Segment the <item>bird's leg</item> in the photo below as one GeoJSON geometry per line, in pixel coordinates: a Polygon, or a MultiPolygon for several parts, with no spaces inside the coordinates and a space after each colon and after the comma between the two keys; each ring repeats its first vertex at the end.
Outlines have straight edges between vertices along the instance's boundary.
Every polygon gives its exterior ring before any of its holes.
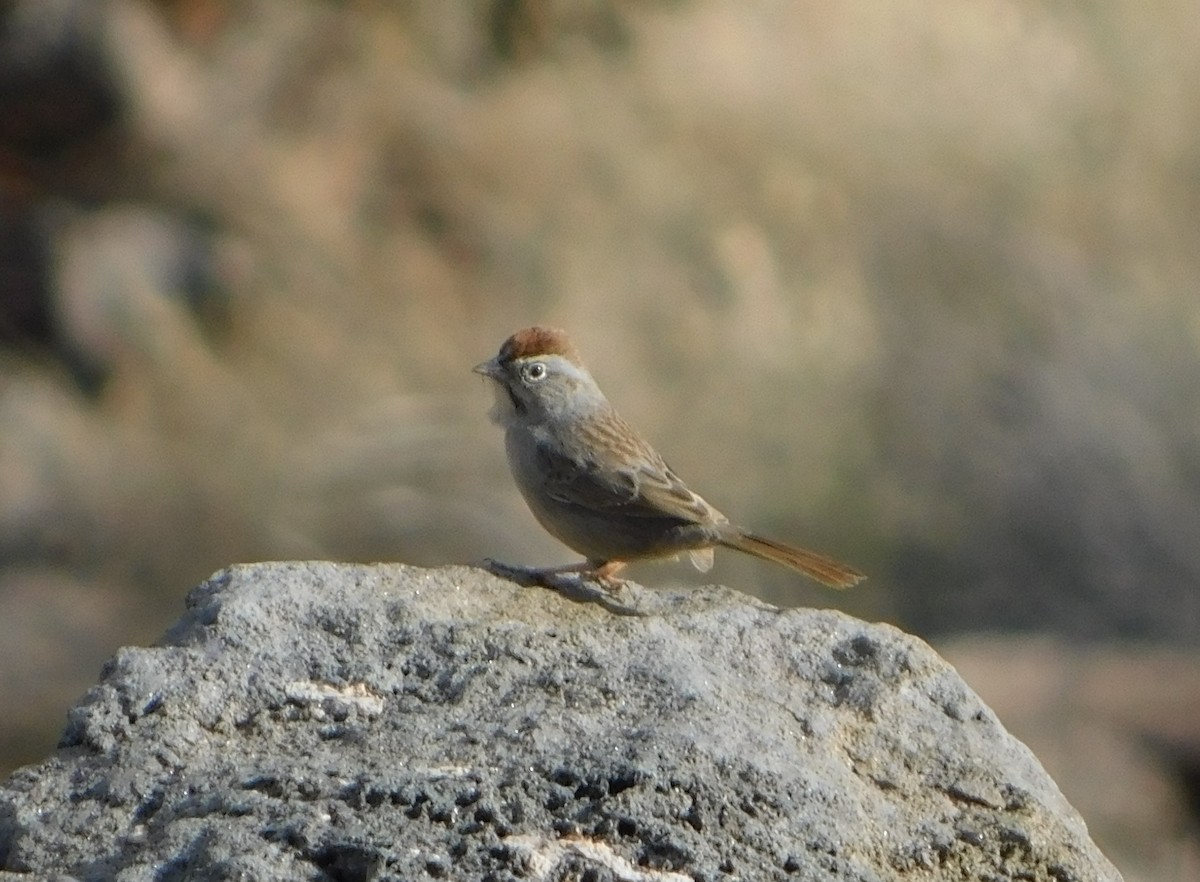
{"type": "Polygon", "coordinates": [[[617,578],[616,574],[627,566],[627,562],[618,560],[598,561],[589,560],[587,564],[589,568],[581,572],[581,577],[598,583],[607,592],[614,595],[621,594],[625,586],[625,580],[617,578]]]}
{"type": "Polygon", "coordinates": [[[484,567],[495,575],[526,585],[538,585],[544,587],[557,588],[557,576],[577,574],[582,578],[593,570],[592,564],[588,562],[548,567],[528,567],[503,563],[489,558],[484,561],[484,567]]]}
{"type": "Polygon", "coordinates": [[[626,566],[626,562],[613,560],[607,561],[589,560],[577,563],[548,567],[525,567],[507,564],[487,559],[484,567],[494,574],[527,585],[533,584],[556,589],[561,587],[560,576],[578,575],[579,579],[583,581],[595,582],[607,593],[615,595],[620,593],[624,586],[625,582],[614,575],[626,566]]]}

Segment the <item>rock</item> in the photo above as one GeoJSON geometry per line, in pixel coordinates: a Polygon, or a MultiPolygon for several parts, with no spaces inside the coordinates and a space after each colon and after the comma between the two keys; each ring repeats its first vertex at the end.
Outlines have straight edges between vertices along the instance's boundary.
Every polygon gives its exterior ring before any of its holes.
{"type": "Polygon", "coordinates": [[[832,611],[778,610],[721,587],[678,593],[630,586],[620,605],[516,586],[475,569],[288,563],[234,567],[191,592],[187,613],[159,647],[121,650],[70,716],[59,750],[43,763],[17,771],[0,789],[0,870],[67,874],[81,880],[369,879],[513,879],[714,880],[718,878],[884,880],[907,874],[923,879],[1119,880],[1120,876],[1090,841],[1083,823],[1029,751],[1009,735],[958,675],[925,644],[886,625],[869,625],[832,611]]]}
{"type": "Polygon", "coordinates": [[[1130,882],[1200,879],[1200,697],[1200,651],[1130,643],[1122,645],[1082,645],[1043,635],[967,635],[936,647],[997,714],[1011,732],[1032,749],[1072,804],[1087,818],[1090,835],[1130,882]]]}

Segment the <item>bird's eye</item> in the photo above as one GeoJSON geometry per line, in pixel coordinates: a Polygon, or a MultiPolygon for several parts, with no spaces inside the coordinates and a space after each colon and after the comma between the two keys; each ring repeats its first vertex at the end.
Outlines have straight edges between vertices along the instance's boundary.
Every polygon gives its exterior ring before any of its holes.
{"type": "Polygon", "coordinates": [[[540,362],[532,362],[525,367],[524,374],[529,381],[536,381],[542,379],[546,374],[547,369],[544,363],[540,362]]]}

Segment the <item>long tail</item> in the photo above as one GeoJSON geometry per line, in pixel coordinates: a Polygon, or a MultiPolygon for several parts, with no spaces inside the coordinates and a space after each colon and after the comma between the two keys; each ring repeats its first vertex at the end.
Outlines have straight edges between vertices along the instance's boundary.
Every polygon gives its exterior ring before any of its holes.
{"type": "Polygon", "coordinates": [[[817,553],[744,532],[735,528],[720,540],[724,546],[789,567],[831,588],[842,589],[851,587],[867,577],[859,571],[817,553]]]}

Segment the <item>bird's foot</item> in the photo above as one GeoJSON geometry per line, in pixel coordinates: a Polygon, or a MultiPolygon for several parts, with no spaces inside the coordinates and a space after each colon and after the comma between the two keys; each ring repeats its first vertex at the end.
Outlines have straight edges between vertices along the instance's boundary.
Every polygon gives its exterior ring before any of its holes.
{"type": "Polygon", "coordinates": [[[483,561],[483,567],[496,576],[512,581],[525,587],[545,587],[575,599],[594,600],[600,598],[611,601],[622,601],[626,594],[626,582],[614,575],[625,564],[612,562],[605,563],[598,566],[589,562],[551,567],[528,567],[504,563],[488,558],[483,561]]]}
{"type": "Polygon", "coordinates": [[[483,563],[483,567],[496,576],[512,581],[525,587],[545,587],[555,589],[560,588],[562,581],[561,577],[567,574],[563,568],[552,567],[548,568],[528,567],[519,565],[507,564],[487,557],[483,563]]]}
{"type": "Polygon", "coordinates": [[[586,563],[580,571],[581,578],[596,584],[609,595],[616,598],[626,593],[627,582],[615,575],[627,565],[621,561],[609,561],[598,565],[586,563]]]}

